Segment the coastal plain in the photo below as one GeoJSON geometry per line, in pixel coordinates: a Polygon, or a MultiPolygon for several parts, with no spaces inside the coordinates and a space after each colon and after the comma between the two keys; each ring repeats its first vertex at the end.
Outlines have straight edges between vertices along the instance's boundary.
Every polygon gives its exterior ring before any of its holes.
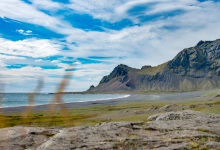
{"type": "Polygon", "coordinates": [[[37,106],[27,114],[28,107],[6,108],[0,118],[0,134],[0,148],[5,149],[13,149],[24,150],[28,149],[39,150],[58,150],[62,149],[69,150],[104,150],[129,149],[133,150],[142,149],[170,150],[201,149],[205,150],[210,149],[220,149],[220,89],[181,93],[162,94],[154,95],[132,95],[124,98],[101,101],[97,101],[70,103],[59,105],[45,105],[37,106]],[[48,109],[51,106],[56,106],[56,110],[48,109]],[[59,106],[61,106],[67,109],[60,109],[59,106]]]}
{"type": "Polygon", "coordinates": [[[180,93],[149,95],[132,95],[125,98],[100,101],[95,101],[80,103],[67,103],[65,110],[59,108],[60,105],[52,105],[58,108],[48,111],[49,105],[36,106],[27,116],[27,107],[10,108],[6,108],[0,118],[1,124],[0,147],[4,149],[16,149],[23,150],[27,149],[40,150],[58,150],[63,149],[84,150],[88,149],[93,150],[98,150],[129,149],[133,150],[140,149],[148,149],[165,150],[176,149],[180,150],[185,149],[220,149],[220,100],[219,89],[214,90],[180,93]]]}
{"type": "Polygon", "coordinates": [[[64,127],[68,125],[65,122],[65,118],[70,121],[69,126],[79,126],[96,125],[97,123],[119,121],[146,121],[149,116],[159,113],[172,111],[189,110],[194,110],[203,112],[208,113],[220,114],[220,96],[220,92],[219,88],[214,90],[200,91],[180,93],[161,94],[157,94],[147,95],[141,94],[131,95],[128,97],[117,99],[95,101],[81,102],[68,103],[64,104],[68,115],[63,117],[62,113],[62,109],[56,104],[54,105],[56,109],[52,111],[48,109],[50,105],[43,105],[35,106],[25,122],[23,119],[24,111],[27,110],[27,107],[11,107],[3,109],[4,113],[0,116],[4,118],[4,125],[1,127],[9,127],[22,125],[35,126],[49,127],[53,126],[60,127],[64,127]]]}

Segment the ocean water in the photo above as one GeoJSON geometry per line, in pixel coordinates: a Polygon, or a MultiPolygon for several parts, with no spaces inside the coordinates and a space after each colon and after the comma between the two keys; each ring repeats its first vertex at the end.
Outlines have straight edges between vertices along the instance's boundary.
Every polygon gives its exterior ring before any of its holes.
{"type": "MultiPolygon", "coordinates": [[[[121,98],[127,97],[130,95],[114,94],[63,94],[62,96],[62,100],[64,103],[79,102],[93,101],[104,100],[116,99],[121,98]]],[[[3,93],[5,94],[0,94],[0,107],[4,107],[2,108],[9,107],[28,106],[29,104],[28,98],[28,94],[24,93],[3,93]]],[[[39,95],[35,96],[35,105],[42,105],[51,103],[51,102],[55,95],[51,94],[37,94],[39,95]]]]}

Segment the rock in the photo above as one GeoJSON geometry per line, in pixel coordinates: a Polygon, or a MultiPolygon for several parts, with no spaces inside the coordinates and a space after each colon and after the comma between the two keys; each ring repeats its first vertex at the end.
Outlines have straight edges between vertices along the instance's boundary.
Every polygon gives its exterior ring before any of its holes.
{"type": "Polygon", "coordinates": [[[179,130],[182,128],[178,128],[180,129],[168,132],[170,133],[170,136],[169,137],[173,139],[187,139],[192,138],[192,139],[200,137],[205,137],[218,138],[220,137],[219,135],[206,132],[193,130],[183,130],[185,129],[179,130]]]}
{"type": "Polygon", "coordinates": [[[160,108],[160,109],[165,111],[173,105],[168,105],[170,104],[166,105],[160,108]]]}
{"type": "Polygon", "coordinates": [[[211,107],[213,107],[213,104],[207,103],[204,105],[211,107]]]}
{"type": "Polygon", "coordinates": [[[4,150],[22,150],[26,149],[35,150],[87,150],[97,149],[101,150],[124,149],[155,149],[159,150],[182,149],[194,149],[190,145],[191,141],[200,143],[204,141],[201,145],[211,148],[220,148],[219,138],[220,140],[220,115],[209,114],[188,110],[162,113],[149,117],[146,125],[143,121],[135,122],[116,122],[100,123],[95,126],[87,127],[75,127],[59,129],[28,127],[16,127],[0,129],[0,148],[4,150]],[[205,141],[202,139],[205,138],[205,141]]]}
{"type": "Polygon", "coordinates": [[[7,150],[8,149],[21,149],[23,150],[24,148],[26,149],[31,148],[29,149],[34,149],[36,148],[49,139],[50,139],[50,137],[58,133],[60,131],[57,129],[49,129],[33,127],[10,127],[12,128],[8,128],[0,129],[0,145],[1,149],[7,150]]]}
{"type": "Polygon", "coordinates": [[[213,142],[208,142],[207,141],[206,146],[213,148],[220,148],[220,142],[215,142],[211,141],[213,142]]]}
{"type": "Polygon", "coordinates": [[[205,42],[201,40],[202,41],[199,41],[196,46],[197,47],[198,47],[203,44],[205,43],[205,42]]]}
{"type": "Polygon", "coordinates": [[[118,143],[118,139],[127,139],[133,130],[138,128],[137,125],[143,125],[143,122],[112,122],[108,123],[102,123],[97,125],[93,127],[77,127],[66,129],[59,133],[43,144],[39,147],[38,146],[37,150],[52,150],[65,148],[68,149],[72,148],[73,149],[84,149],[82,148],[89,149],[111,149],[115,146],[114,145],[118,143]]]}
{"type": "Polygon", "coordinates": [[[182,143],[184,144],[173,144],[169,146],[165,147],[156,148],[155,150],[189,150],[190,148],[190,146],[186,143],[182,143]]]}
{"type": "Polygon", "coordinates": [[[150,128],[157,130],[164,130],[183,129],[188,129],[201,130],[205,130],[217,133],[220,133],[220,125],[219,127],[220,121],[220,115],[210,114],[194,111],[189,110],[185,110],[183,111],[175,112],[171,112],[160,114],[155,115],[148,118],[149,122],[150,120],[151,122],[150,128]]]}
{"type": "Polygon", "coordinates": [[[190,105],[189,108],[196,108],[198,106],[194,105],[190,105]]]}
{"type": "Polygon", "coordinates": [[[129,113],[131,111],[128,110],[124,110],[126,111],[122,111],[119,113],[129,113]]]}
{"type": "Polygon", "coordinates": [[[128,81],[129,79],[129,78],[126,74],[124,77],[119,80],[119,82],[124,83],[128,81]]]}
{"type": "MultiPolygon", "coordinates": [[[[209,121],[210,128],[214,127],[210,121],[215,120],[215,121],[219,120],[220,115],[215,115],[202,113],[188,110],[189,111],[175,112],[165,113],[156,115],[149,117],[150,122],[146,129],[143,128],[144,122],[116,122],[102,123],[97,125],[93,127],[76,127],[64,129],[49,140],[37,148],[37,150],[69,149],[79,149],[77,150],[86,149],[139,149],[156,149],[160,150],[173,149],[192,149],[187,142],[189,138],[190,139],[198,140],[203,137],[207,137],[215,139],[219,139],[220,137],[218,134],[201,131],[196,131],[201,128],[194,128],[199,126],[194,124],[194,120],[198,117],[199,119],[203,118],[205,121],[209,121]],[[176,122],[181,123],[184,125],[191,122],[192,125],[187,127],[184,129],[175,126],[176,122]],[[169,123],[167,122],[173,121],[169,124],[165,125],[168,128],[164,128],[164,123],[169,123]],[[154,126],[154,123],[157,123],[157,127],[152,130],[154,126]],[[170,129],[158,132],[160,131],[157,131],[163,129],[170,129]],[[133,146],[138,145],[135,147],[133,146]]],[[[218,129],[220,125],[218,122],[214,128],[218,129]]],[[[205,145],[211,145],[209,142],[205,145]]]]}
{"type": "Polygon", "coordinates": [[[111,73],[110,75],[103,77],[103,78],[100,82],[100,84],[106,83],[113,79],[113,78],[121,76],[124,76],[128,74],[129,67],[125,65],[121,64],[116,67],[114,69],[111,73]]]}
{"type": "Polygon", "coordinates": [[[156,107],[151,107],[150,110],[154,110],[158,109],[157,105],[156,107]]]}
{"type": "Polygon", "coordinates": [[[157,115],[150,116],[148,119],[148,121],[154,121],[161,115],[159,114],[155,114],[157,115]]]}
{"type": "Polygon", "coordinates": [[[219,87],[220,73],[220,39],[213,41],[200,41],[196,46],[184,49],[177,54],[172,60],[155,67],[148,66],[144,66],[140,69],[135,69],[121,64],[114,68],[112,72],[108,75],[102,78],[98,86],[94,88],[94,92],[100,92],[123,91],[162,91],[160,92],[169,91],[173,91],[177,92],[202,90],[215,89],[219,87]],[[205,79],[208,78],[208,80],[205,79]]]}
{"type": "Polygon", "coordinates": [[[135,130],[140,130],[144,128],[136,125],[135,125],[131,128],[135,130]]]}
{"type": "Polygon", "coordinates": [[[192,119],[194,114],[188,112],[190,111],[180,111],[178,112],[171,112],[160,114],[155,115],[149,118],[148,120],[152,121],[157,120],[157,121],[159,120],[163,121],[162,120],[164,121],[175,120],[181,120],[192,119]]]}
{"type": "Polygon", "coordinates": [[[175,104],[170,104],[166,105],[160,108],[160,111],[170,111],[178,109],[176,110],[182,110],[182,106],[179,106],[175,104]]]}
{"type": "Polygon", "coordinates": [[[216,71],[217,75],[220,76],[220,69],[219,67],[216,71]]]}
{"type": "Polygon", "coordinates": [[[220,95],[216,95],[215,97],[220,97],[220,95]]]}
{"type": "Polygon", "coordinates": [[[135,87],[132,82],[133,81],[130,81],[126,83],[126,86],[132,89],[135,89],[135,87]]]}
{"type": "Polygon", "coordinates": [[[94,84],[93,86],[92,84],[88,90],[89,91],[93,90],[95,88],[94,84]]]}

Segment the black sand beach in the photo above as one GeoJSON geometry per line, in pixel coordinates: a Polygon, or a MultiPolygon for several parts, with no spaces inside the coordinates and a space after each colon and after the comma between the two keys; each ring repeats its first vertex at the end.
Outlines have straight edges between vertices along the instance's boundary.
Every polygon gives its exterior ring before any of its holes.
{"type": "MultiPolygon", "coordinates": [[[[66,103],[66,108],[69,109],[85,107],[98,106],[105,106],[116,105],[124,102],[133,101],[142,101],[161,100],[173,100],[184,99],[195,98],[200,96],[211,91],[211,90],[207,91],[197,91],[193,92],[177,93],[169,94],[151,95],[131,95],[128,97],[116,99],[106,100],[93,101],[81,102],[66,103]]],[[[26,108],[26,106],[23,106],[19,107],[12,107],[4,108],[4,113],[21,112],[25,110],[26,108]]],[[[49,105],[37,105],[39,106],[35,106],[33,110],[36,111],[42,111],[47,110],[49,105]]],[[[57,108],[59,109],[59,107],[57,104],[57,108]]]]}

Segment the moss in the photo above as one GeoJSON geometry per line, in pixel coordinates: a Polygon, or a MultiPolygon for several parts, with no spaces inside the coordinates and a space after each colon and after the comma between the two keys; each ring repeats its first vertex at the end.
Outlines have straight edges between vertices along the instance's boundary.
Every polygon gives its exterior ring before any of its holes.
{"type": "Polygon", "coordinates": [[[131,135],[127,138],[132,139],[137,139],[140,138],[136,135],[131,135]]]}
{"type": "Polygon", "coordinates": [[[45,115],[41,115],[37,116],[36,115],[32,116],[29,116],[25,118],[24,119],[22,115],[18,116],[7,116],[9,115],[1,116],[0,118],[1,124],[1,128],[17,126],[23,125],[28,126],[40,126],[47,127],[58,126],[63,127],[67,126],[65,119],[70,121],[72,123],[69,125],[74,126],[76,122],[86,119],[91,118],[96,116],[96,114],[82,114],[72,115],[67,118],[64,117],[60,115],[54,116],[48,116],[45,111],[45,115]],[[1,121],[4,119],[4,122],[1,121]]]}
{"type": "Polygon", "coordinates": [[[155,131],[157,130],[151,127],[147,127],[149,128],[145,128],[145,130],[155,131]]]}
{"type": "Polygon", "coordinates": [[[164,63],[155,67],[149,67],[139,71],[138,73],[140,74],[144,74],[155,75],[159,72],[162,72],[167,65],[169,63],[167,62],[165,63],[164,63]]]}

